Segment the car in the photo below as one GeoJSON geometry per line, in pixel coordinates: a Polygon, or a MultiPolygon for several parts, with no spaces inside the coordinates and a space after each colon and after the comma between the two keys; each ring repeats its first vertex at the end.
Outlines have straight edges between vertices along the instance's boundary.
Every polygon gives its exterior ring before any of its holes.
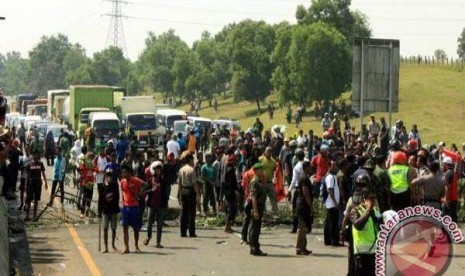
{"type": "Polygon", "coordinates": [[[242,129],[239,121],[234,119],[228,118],[221,118],[219,119],[213,120],[212,124],[214,129],[217,130],[223,129],[230,130],[231,126],[236,126],[234,127],[238,130],[242,129]]]}
{"type": "Polygon", "coordinates": [[[179,135],[178,134],[178,133],[182,133],[182,137],[185,138],[186,138],[188,134],[187,131],[186,127],[188,123],[188,120],[176,120],[178,121],[174,121],[173,126],[173,134],[179,135]]]}
{"type": "Polygon", "coordinates": [[[51,124],[47,126],[46,130],[46,134],[50,133],[51,131],[54,138],[55,143],[58,144],[58,140],[62,129],[65,130],[67,129],[67,125],[53,124],[51,124]]]}

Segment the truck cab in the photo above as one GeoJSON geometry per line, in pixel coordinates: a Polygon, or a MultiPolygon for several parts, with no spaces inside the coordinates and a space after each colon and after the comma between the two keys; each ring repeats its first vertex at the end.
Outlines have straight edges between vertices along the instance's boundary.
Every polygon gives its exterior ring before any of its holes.
{"type": "Polygon", "coordinates": [[[107,141],[117,136],[119,132],[120,126],[120,121],[116,114],[112,112],[91,112],[88,118],[90,124],[96,135],[96,139],[100,139],[102,136],[106,142],[107,141]]]}
{"type": "Polygon", "coordinates": [[[83,137],[86,128],[88,123],[90,122],[90,114],[92,113],[105,112],[110,112],[109,108],[93,107],[90,107],[86,108],[82,108],[79,113],[79,122],[78,126],[79,134],[78,132],[79,137],[83,137]]]}

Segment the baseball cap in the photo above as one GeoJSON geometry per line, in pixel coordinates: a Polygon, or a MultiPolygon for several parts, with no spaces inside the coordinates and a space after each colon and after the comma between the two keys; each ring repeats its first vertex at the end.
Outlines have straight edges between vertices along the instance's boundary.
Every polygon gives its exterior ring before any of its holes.
{"type": "Polygon", "coordinates": [[[294,140],[292,140],[289,144],[290,147],[296,147],[297,146],[297,142],[294,140]]]}
{"type": "Polygon", "coordinates": [[[263,164],[260,162],[258,162],[253,165],[253,169],[262,169],[263,168],[263,164]]]}

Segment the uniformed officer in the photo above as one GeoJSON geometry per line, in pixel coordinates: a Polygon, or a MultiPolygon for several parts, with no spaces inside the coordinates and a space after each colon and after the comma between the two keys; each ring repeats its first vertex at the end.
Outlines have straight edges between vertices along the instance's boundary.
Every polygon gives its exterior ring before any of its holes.
{"type": "Polygon", "coordinates": [[[376,243],[377,235],[379,231],[379,225],[382,219],[380,212],[376,204],[376,195],[367,188],[363,188],[362,192],[363,196],[363,202],[351,210],[351,221],[353,225],[352,229],[353,241],[353,247],[355,259],[355,275],[364,276],[375,275],[375,253],[377,248],[376,243]]]}
{"type": "Polygon", "coordinates": [[[264,178],[263,169],[262,163],[258,162],[253,167],[255,172],[255,176],[253,178],[250,183],[250,192],[252,203],[252,212],[253,216],[252,225],[249,231],[250,254],[256,256],[265,256],[268,255],[260,250],[259,237],[261,229],[262,219],[265,207],[266,197],[266,188],[263,187],[261,179],[264,178]]]}
{"type": "Polygon", "coordinates": [[[192,154],[189,153],[184,156],[185,165],[181,168],[179,172],[178,187],[178,191],[177,195],[179,203],[182,207],[182,211],[181,215],[180,224],[181,237],[187,237],[187,231],[189,228],[189,237],[196,237],[195,230],[196,202],[200,200],[200,193],[198,185],[196,180],[196,176],[194,168],[194,158],[192,154]]]}
{"type": "Polygon", "coordinates": [[[393,164],[388,170],[388,174],[390,181],[389,193],[390,197],[390,202],[393,210],[398,211],[403,209],[411,205],[410,185],[412,178],[409,171],[409,167],[406,165],[407,159],[405,153],[401,151],[393,152],[392,159],[393,164]]]}

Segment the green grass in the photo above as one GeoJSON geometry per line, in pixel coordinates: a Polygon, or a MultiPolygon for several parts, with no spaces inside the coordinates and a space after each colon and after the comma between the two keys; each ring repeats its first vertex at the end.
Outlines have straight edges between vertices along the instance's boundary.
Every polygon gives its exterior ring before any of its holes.
{"type": "MultiPolygon", "coordinates": [[[[442,140],[448,144],[452,143],[461,144],[465,141],[465,73],[456,71],[446,67],[436,67],[416,66],[414,67],[401,67],[400,73],[399,102],[399,112],[392,115],[393,122],[397,119],[402,119],[409,130],[412,124],[417,123],[424,144],[437,143],[442,140]]],[[[240,120],[243,129],[250,127],[255,121],[257,110],[256,103],[244,101],[237,103],[233,103],[233,97],[228,95],[216,97],[219,104],[218,113],[208,106],[208,102],[202,102],[202,108],[199,112],[201,116],[213,119],[220,117],[230,117],[240,120]]],[[[262,103],[262,113],[259,117],[267,129],[276,124],[282,124],[286,122],[285,117],[286,109],[277,107],[274,116],[274,120],[270,120],[266,111],[266,103],[262,103]]],[[[322,134],[320,122],[311,117],[305,116],[300,127],[307,133],[309,129],[314,129],[316,135],[322,134]]],[[[286,131],[286,135],[294,135],[299,130],[291,123],[286,131]]],[[[277,102],[277,94],[271,94],[266,100],[266,102],[272,101],[277,102]]],[[[351,125],[359,129],[360,119],[351,120],[351,125]]],[[[375,113],[376,117],[384,116],[388,119],[388,113],[375,113]]],[[[187,110],[187,104],[178,108],[187,110]]],[[[346,99],[350,96],[346,93],[342,96],[346,99]]],[[[363,121],[368,122],[368,118],[366,115],[363,121]]],[[[296,107],[292,106],[293,114],[296,107]]]]}

